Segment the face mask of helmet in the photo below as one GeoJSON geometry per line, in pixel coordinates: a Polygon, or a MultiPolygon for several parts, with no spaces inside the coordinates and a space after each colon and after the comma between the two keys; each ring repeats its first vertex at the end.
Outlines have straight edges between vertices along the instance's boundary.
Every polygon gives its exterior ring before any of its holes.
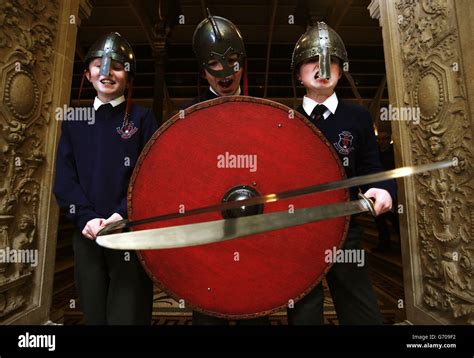
{"type": "Polygon", "coordinates": [[[331,56],[335,56],[343,62],[347,64],[348,60],[347,53],[343,42],[339,35],[331,28],[323,22],[318,22],[316,26],[312,27],[303,34],[298,41],[294,49],[292,59],[292,69],[296,70],[303,61],[313,58],[319,57],[319,71],[317,75],[319,78],[330,79],[331,77],[331,56]]]}
{"type": "Polygon", "coordinates": [[[198,25],[193,36],[193,48],[200,66],[205,69],[212,75],[219,78],[224,78],[232,75],[244,67],[244,60],[246,55],[242,35],[235,25],[227,19],[220,17],[211,15],[208,10],[209,16],[198,25]],[[212,61],[217,61],[222,66],[222,70],[214,70],[208,63],[212,61]],[[237,60],[234,56],[237,55],[237,60]]]}

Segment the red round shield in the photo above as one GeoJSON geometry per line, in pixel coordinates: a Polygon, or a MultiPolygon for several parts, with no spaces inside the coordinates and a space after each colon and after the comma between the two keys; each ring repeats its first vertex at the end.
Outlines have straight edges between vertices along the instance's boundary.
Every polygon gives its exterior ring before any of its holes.
{"type": "MultiPolygon", "coordinates": [[[[261,196],[345,178],[345,174],[336,153],[320,132],[303,116],[287,107],[272,101],[244,96],[231,96],[203,102],[177,114],[155,133],[140,156],[131,179],[128,196],[129,219],[134,220],[207,206],[220,203],[229,189],[239,186],[251,187],[261,196]]],[[[139,255],[146,270],[158,286],[186,306],[205,313],[226,318],[241,319],[265,315],[290,305],[300,299],[320,281],[331,265],[327,251],[340,248],[347,232],[349,217],[343,217],[249,236],[222,242],[183,248],[139,251],[139,255]]],[[[346,201],[349,197],[346,189],[285,199],[264,205],[264,213],[287,211],[289,215],[295,210],[306,207],[346,201]]],[[[137,229],[147,229],[223,219],[220,211],[150,224],[142,225],[137,229]]]]}

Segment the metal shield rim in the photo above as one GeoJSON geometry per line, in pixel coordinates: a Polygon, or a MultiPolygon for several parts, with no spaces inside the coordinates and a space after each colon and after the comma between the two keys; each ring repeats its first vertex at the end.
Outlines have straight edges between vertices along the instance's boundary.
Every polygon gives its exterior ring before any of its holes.
{"type": "MultiPolygon", "coordinates": [[[[151,137],[143,149],[138,159],[130,179],[127,195],[127,205],[128,217],[132,217],[132,191],[141,166],[151,148],[158,138],[176,122],[184,118],[188,115],[194,112],[228,102],[240,102],[257,103],[283,110],[288,113],[292,112],[294,116],[305,123],[314,133],[329,149],[339,168],[342,180],[346,178],[346,173],[337,153],[333,147],[319,129],[315,126],[304,116],[296,110],[277,102],[262,98],[238,95],[239,96],[224,96],[198,103],[183,110],[181,110],[165,122],[151,137]]],[[[237,314],[239,315],[225,314],[204,309],[187,302],[186,303],[187,307],[204,314],[231,320],[238,319],[251,319],[269,315],[282,310],[288,307],[288,302],[272,309],[249,314],[237,314]]],[[[151,271],[148,267],[140,251],[135,251],[138,258],[144,270],[158,288],[178,302],[183,299],[162,283],[151,271]]],[[[323,279],[334,264],[332,261],[318,278],[305,290],[301,294],[294,298],[294,303],[299,301],[316,287],[323,279]]],[[[345,218],[345,225],[343,233],[343,237],[338,248],[342,248],[346,240],[350,222],[350,215],[345,218]]],[[[349,193],[348,189],[344,189],[345,193],[345,201],[349,201],[349,193]]]]}

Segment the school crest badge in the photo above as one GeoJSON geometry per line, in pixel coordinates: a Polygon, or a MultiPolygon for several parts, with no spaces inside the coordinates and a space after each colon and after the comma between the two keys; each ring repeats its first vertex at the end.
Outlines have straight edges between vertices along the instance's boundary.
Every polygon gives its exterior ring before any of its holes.
{"type": "Polygon", "coordinates": [[[354,151],[353,142],[353,135],[348,131],[344,131],[339,134],[339,141],[334,143],[333,142],[334,146],[339,153],[343,155],[348,155],[353,149],[354,151]]]}
{"type": "Polygon", "coordinates": [[[135,127],[134,122],[132,121],[130,121],[127,123],[124,122],[121,127],[117,127],[116,129],[118,133],[121,137],[123,139],[128,139],[132,137],[138,130],[138,127],[135,127]]]}

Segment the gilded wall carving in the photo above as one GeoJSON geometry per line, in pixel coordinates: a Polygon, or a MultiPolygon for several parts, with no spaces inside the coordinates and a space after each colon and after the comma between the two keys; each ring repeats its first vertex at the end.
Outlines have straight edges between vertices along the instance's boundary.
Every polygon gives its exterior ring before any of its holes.
{"type": "Polygon", "coordinates": [[[453,158],[459,165],[450,171],[440,171],[416,176],[414,181],[416,202],[416,215],[423,287],[422,299],[424,306],[452,322],[474,324],[474,246],[473,237],[474,213],[473,208],[474,188],[472,174],[472,150],[470,146],[472,131],[461,64],[456,20],[452,4],[446,0],[401,0],[396,3],[398,26],[401,42],[401,49],[405,90],[403,101],[405,106],[419,107],[420,111],[420,123],[409,122],[411,153],[415,164],[419,164],[453,158]]]}
{"type": "Polygon", "coordinates": [[[50,118],[52,98],[51,81],[52,76],[55,39],[57,33],[59,4],[57,0],[40,2],[23,0],[12,0],[0,2],[0,126],[0,254],[0,320],[12,315],[20,308],[24,309],[35,304],[34,277],[38,267],[38,230],[42,182],[46,158],[44,145],[50,118]]]}

